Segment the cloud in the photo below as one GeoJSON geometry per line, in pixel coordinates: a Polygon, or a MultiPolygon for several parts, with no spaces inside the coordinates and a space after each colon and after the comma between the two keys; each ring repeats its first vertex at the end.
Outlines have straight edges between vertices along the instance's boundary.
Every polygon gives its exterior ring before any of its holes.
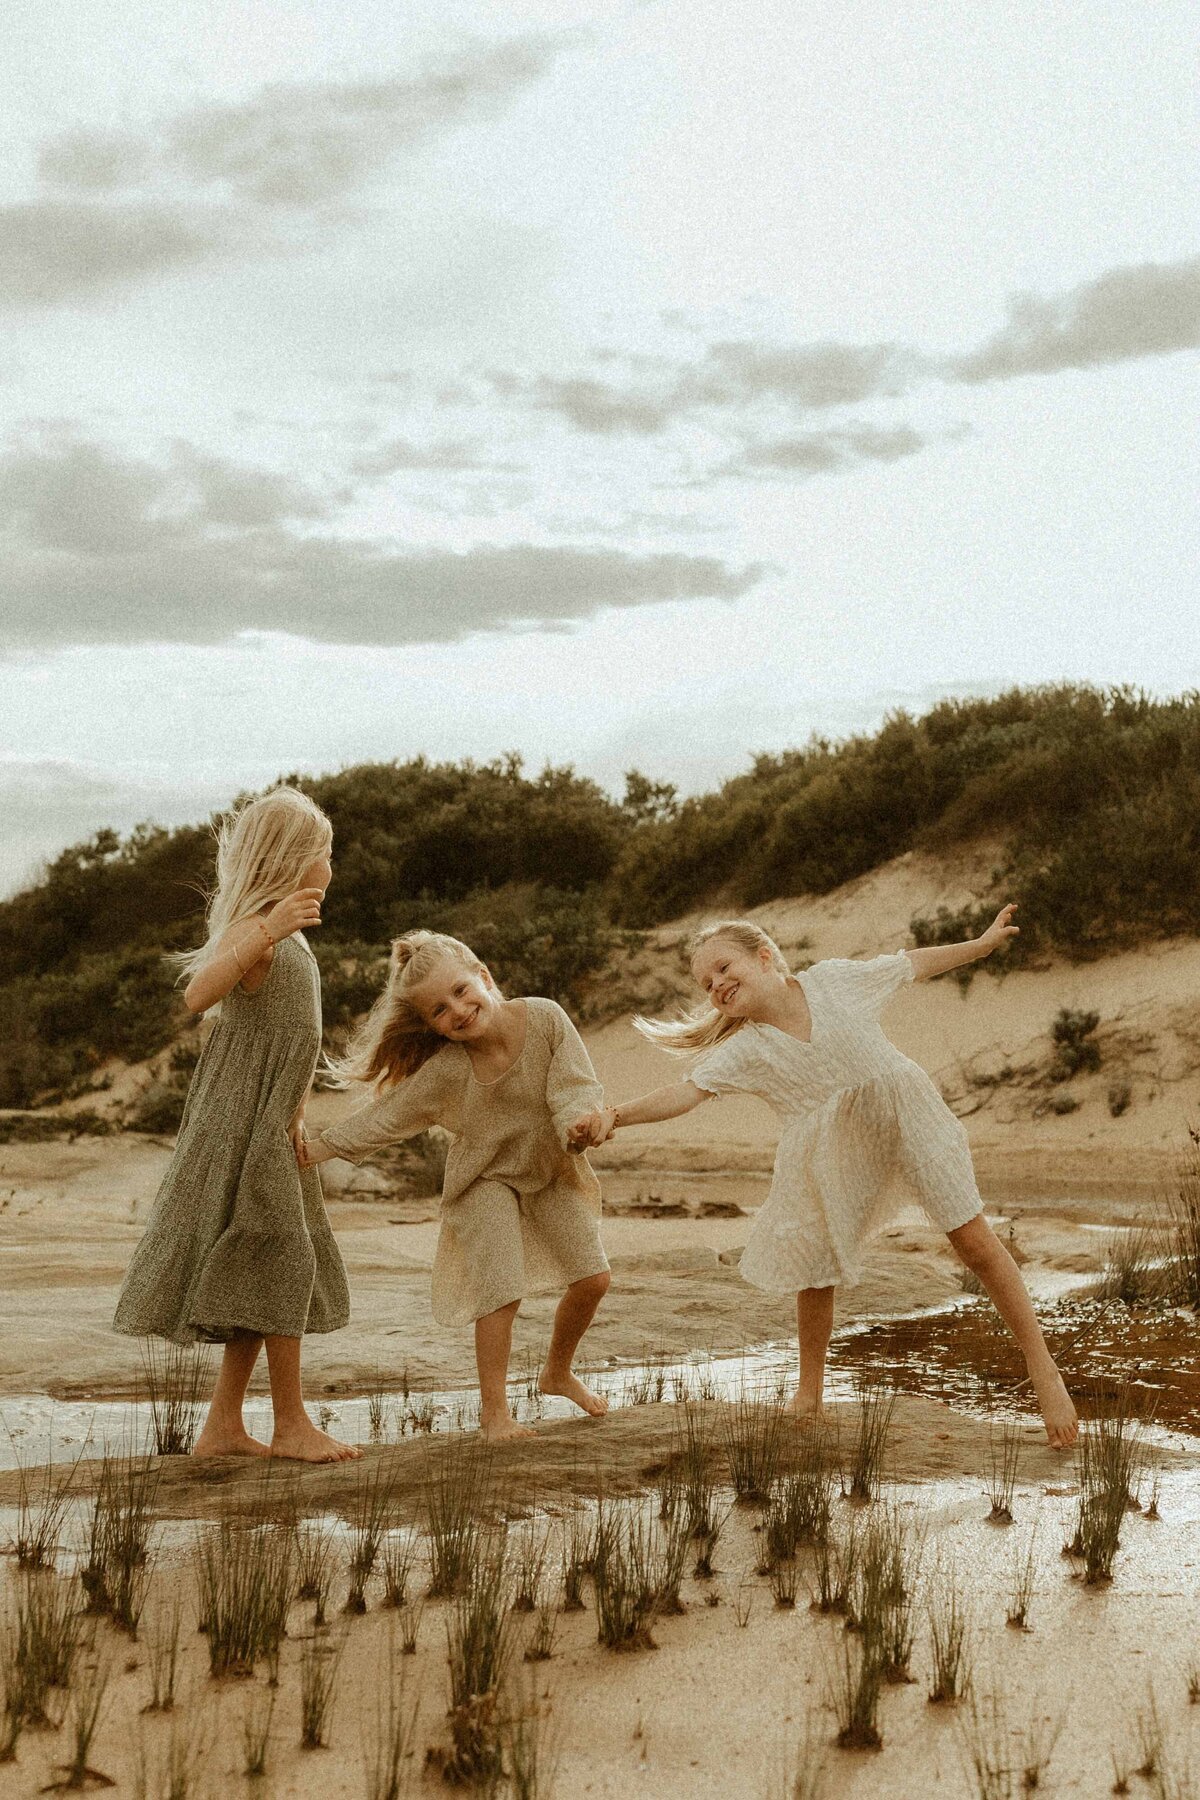
{"type": "Polygon", "coordinates": [[[405,438],[394,438],[357,458],[353,465],[353,472],[361,477],[376,478],[400,471],[462,471],[486,468],[493,471],[497,466],[479,457],[480,440],[468,438],[444,440],[422,445],[405,438]]]}
{"type": "Polygon", "coordinates": [[[491,116],[542,77],[577,33],[529,34],[494,43],[474,43],[411,74],[365,82],[274,84],[243,102],[193,107],[147,131],[76,129],[49,138],[41,147],[37,166],[43,192],[31,200],[0,206],[0,306],[44,306],[84,299],[223,254],[261,256],[303,245],[295,225],[326,228],[333,217],[345,221],[347,201],[397,163],[460,124],[491,116]]]}
{"type": "Polygon", "coordinates": [[[299,484],[258,471],[239,470],[179,447],[164,467],[85,443],[67,442],[16,449],[0,462],[0,530],[5,533],[0,571],[0,643],[11,649],[51,644],[167,641],[213,643],[250,629],[289,633],[328,642],[389,645],[451,641],[481,630],[563,626],[605,609],[699,598],[737,599],[762,577],[759,565],[735,570],[718,558],[667,551],[646,553],[588,546],[530,544],[412,551],[381,541],[306,534],[290,527],[292,519],[322,516],[326,502],[299,484]]]}
{"type": "Polygon", "coordinates": [[[1007,379],[1021,375],[1084,368],[1166,354],[1200,346],[1200,261],[1200,257],[1168,264],[1146,264],[1111,270],[1057,298],[1044,299],[1024,294],[1009,303],[1009,323],[972,353],[947,365],[950,379],[967,383],[1007,379]]]}
{"type": "Polygon", "coordinates": [[[70,200],[48,199],[0,206],[0,307],[47,306],[100,294],[150,275],[168,274],[221,252],[227,232],[225,222],[206,211],[146,203],[92,203],[70,200]]]}
{"type": "Polygon", "coordinates": [[[741,460],[730,467],[728,473],[818,474],[842,469],[865,461],[894,462],[920,452],[930,441],[906,425],[891,429],[859,425],[840,430],[798,434],[750,445],[741,460]]]}
{"type": "MultiPolygon", "coordinates": [[[[557,414],[575,430],[597,436],[658,434],[677,424],[698,423],[722,430],[764,407],[783,407],[797,416],[902,396],[924,383],[973,384],[1167,354],[1200,345],[1200,257],[1169,264],[1116,268],[1053,299],[1023,297],[1010,304],[1008,324],[963,357],[936,356],[892,342],[841,344],[826,341],[790,344],[731,339],[711,343],[696,361],[670,363],[658,358],[626,358],[627,377],[492,374],[492,391],[516,405],[557,414]]],[[[796,467],[832,467],[846,460],[833,438],[794,438],[796,467]]],[[[883,434],[872,449],[867,427],[853,427],[860,456],[909,455],[916,446],[906,428],[883,434]]],[[[771,461],[765,448],[753,460],[771,461]]]]}

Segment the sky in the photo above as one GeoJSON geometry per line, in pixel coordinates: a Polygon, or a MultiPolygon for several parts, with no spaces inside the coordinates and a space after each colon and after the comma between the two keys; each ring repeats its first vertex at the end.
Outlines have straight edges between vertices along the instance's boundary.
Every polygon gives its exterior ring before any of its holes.
{"type": "Polygon", "coordinates": [[[891,710],[1038,681],[1123,682],[1165,694],[1200,686],[1196,454],[1200,332],[1195,13],[1183,0],[1083,0],[1053,9],[1010,0],[740,0],[505,1],[213,0],[9,0],[0,64],[0,893],[33,879],[43,859],[103,826],[186,822],[282,774],[415,756],[567,762],[619,793],[631,766],[697,793],[742,770],[754,753],[877,727],[891,710]]]}

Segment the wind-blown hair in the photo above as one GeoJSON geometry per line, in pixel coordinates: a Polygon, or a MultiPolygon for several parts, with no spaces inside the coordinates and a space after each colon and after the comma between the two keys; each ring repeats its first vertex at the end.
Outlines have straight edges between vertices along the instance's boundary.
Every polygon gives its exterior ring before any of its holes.
{"type": "MultiPolygon", "coordinates": [[[[638,1015],[633,1021],[636,1029],[652,1042],[672,1054],[683,1055],[711,1048],[740,1029],[746,1021],[728,1018],[712,1005],[708,1004],[682,1014],[673,1020],[650,1020],[638,1015]]],[[[751,920],[724,920],[704,927],[695,934],[688,946],[689,963],[693,962],[700,948],[719,937],[754,955],[764,948],[770,951],[771,965],[786,978],[791,972],[784,955],[772,938],[751,920]]]]}
{"type": "Polygon", "coordinates": [[[409,997],[410,990],[426,978],[440,961],[450,958],[461,962],[474,972],[486,972],[484,964],[468,945],[450,935],[419,929],[393,939],[385,987],[352,1036],[343,1057],[328,1060],[326,1067],[334,1086],[347,1087],[356,1082],[369,1082],[381,1087],[393,1085],[412,1074],[447,1042],[429,1026],[409,997]]]}
{"type": "Polygon", "coordinates": [[[257,913],[265,905],[280,901],[299,887],[302,876],[333,845],[331,821],[314,801],[297,789],[282,786],[244,803],[224,818],[217,837],[216,884],[207,902],[205,942],[197,949],[173,958],[186,976],[192,974],[209,959],[219,938],[232,926],[257,913]]]}

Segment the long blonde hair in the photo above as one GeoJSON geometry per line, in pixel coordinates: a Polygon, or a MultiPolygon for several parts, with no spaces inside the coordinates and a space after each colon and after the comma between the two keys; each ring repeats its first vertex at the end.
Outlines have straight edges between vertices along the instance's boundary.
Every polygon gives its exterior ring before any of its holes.
{"type": "Polygon", "coordinates": [[[332,846],[332,824],[317,804],[298,789],[281,786],[258,798],[248,800],[224,818],[218,831],[215,887],[208,900],[206,912],[206,940],[198,949],[182,954],[175,959],[184,974],[191,974],[209,959],[217,941],[229,927],[259,912],[264,905],[277,902],[296,890],[305,871],[332,846]]]}
{"type": "Polygon", "coordinates": [[[352,1036],[343,1057],[327,1060],[327,1071],[335,1086],[345,1087],[355,1082],[369,1082],[381,1086],[392,1085],[411,1075],[443,1047],[446,1040],[430,1027],[409,997],[410,990],[427,977],[438,962],[447,958],[458,960],[473,971],[487,973],[483,963],[467,944],[447,934],[417,929],[396,938],[392,943],[385,988],[352,1036]]]}
{"type": "MultiPolygon", "coordinates": [[[[683,1055],[711,1048],[740,1029],[745,1021],[728,1018],[710,1003],[686,1012],[671,1020],[650,1020],[638,1015],[634,1020],[635,1028],[651,1041],[672,1054],[683,1055]]],[[[755,955],[764,947],[769,951],[772,966],[786,978],[791,972],[781,949],[766,932],[750,920],[725,920],[700,928],[688,944],[689,964],[704,945],[717,938],[726,940],[755,955]]]]}

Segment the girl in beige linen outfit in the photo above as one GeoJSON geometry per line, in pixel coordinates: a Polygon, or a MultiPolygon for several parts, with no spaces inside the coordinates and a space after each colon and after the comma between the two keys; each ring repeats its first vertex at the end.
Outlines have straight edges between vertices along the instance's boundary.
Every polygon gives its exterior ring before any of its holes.
{"type": "Polygon", "coordinates": [[[965,1132],[923,1070],[889,1043],[879,1023],[879,1012],[897,988],[982,958],[1017,933],[1009,905],[979,939],[858,961],[837,959],[817,963],[801,975],[791,973],[777,945],[751,921],[727,921],[701,932],[692,944],[691,971],[710,1003],[678,1023],[637,1022],[647,1036],[678,1052],[704,1050],[689,1079],[578,1123],[571,1138],[580,1144],[602,1142],[618,1127],[675,1117],[722,1093],[755,1094],[772,1107],[782,1124],[771,1189],[751,1229],[739,1267],[746,1280],[769,1292],[796,1292],[801,1380],[791,1410],[801,1415],[819,1412],[836,1285],[859,1280],[860,1253],[869,1236],[899,1203],[916,1201],[979,1277],[1025,1354],[1052,1446],[1066,1448],[1077,1435],[1076,1416],[1012,1258],[984,1220],[965,1132]]]}
{"type": "Polygon", "coordinates": [[[608,1263],[599,1238],[600,1188],[586,1157],[567,1151],[567,1128],[601,1104],[603,1095],[580,1037],[562,1007],[544,997],[505,1000],[469,947],[440,934],[415,932],[395,941],[387,988],[338,1069],[345,1080],[375,1080],[380,1097],[308,1143],[308,1161],[337,1156],[356,1163],[392,1143],[436,1125],[450,1132],[431,1294],[434,1317],[445,1326],[475,1322],[484,1432],[491,1436],[522,1435],[508,1410],[506,1380],[513,1319],[523,1298],[538,1290],[564,1288],[540,1385],[544,1392],[564,1393],[594,1417],[607,1409],[571,1372],[572,1355],[609,1283],[608,1263]]]}

